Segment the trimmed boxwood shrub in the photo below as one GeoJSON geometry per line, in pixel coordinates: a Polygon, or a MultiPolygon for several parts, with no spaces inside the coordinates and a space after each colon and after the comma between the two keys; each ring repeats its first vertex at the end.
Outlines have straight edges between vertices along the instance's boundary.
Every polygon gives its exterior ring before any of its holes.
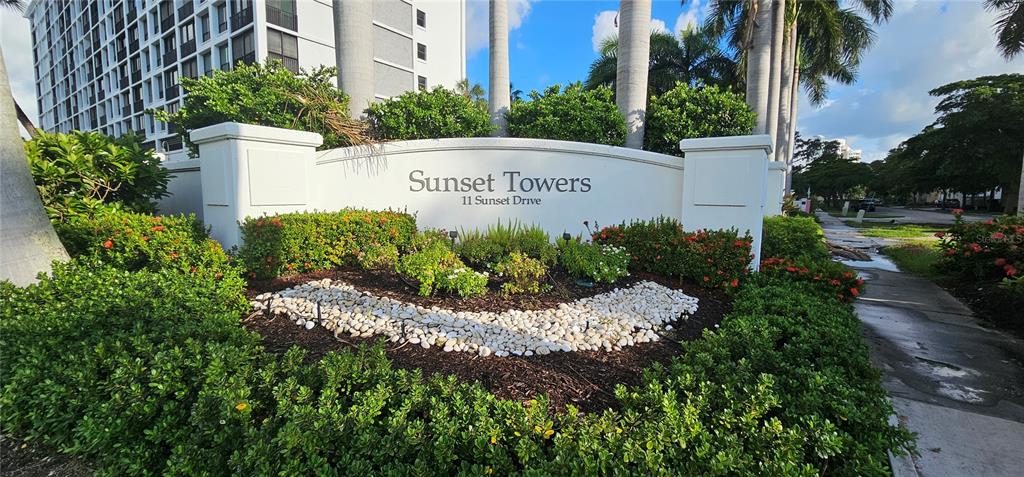
{"type": "Polygon", "coordinates": [[[812,217],[798,217],[774,216],[764,218],[764,224],[761,257],[780,258],[793,260],[803,258],[814,260],[826,260],[829,256],[829,251],[825,243],[823,231],[818,223],[812,217]]]}
{"type": "Polygon", "coordinates": [[[749,235],[739,236],[735,230],[729,230],[685,232],[679,222],[670,218],[662,217],[647,221],[637,221],[603,228],[592,235],[594,243],[615,245],[624,248],[632,258],[631,266],[635,269],[666,276],[685,278],[706,287],[737,288],[742,278],[749,273],[748,267],[752,259],[751,248],[752,241],[749,235]]]}
{"type": "Polygon", "coordinates": [[[625,144],[626,124],[613,99],[612,91],[606,87],[601,87],[591,90],[584,89],[581,83],[572,83],[562,91],[560,85],[549,86],[542,94],[536,91],[529,93],[530,101],[515,101],[506,115],[509,135],[513,137],[551,139],[621,146],[625,144]]]}
{"type": "Polygon", "coordinates": [[[665,154],[680,156],[679,141],[688,138],[746,135],[752,133],[757,117],[747,106],[743,95],[727,91],[723,91],[714,86],[692,87],[681,83],[661,96],[652,96],[649,100],[645,123],[644,149],[665,154]]]}
{"type": "Polygon", "coordinates": [[[207,231],[195,216],[156,216],[112,210],[103,210],[90,217],[82,216],[72,217],[69,222],[56,224],[55,229],[69,254],[73,257],[90,258],[112,267],[128,271],[148,270],[155,271],[166,269],[193,274],[208,274],[219,279],[223,278],[238,279],[240,272],[219,244],[208,236],[207,231]]]}
{"type": "Polygon", "coordinates": [[[241,225],[243,243],[238,252],[238,257],[250,278],[261,279],[273,278],[290,273],[301,273],[331,269],[345,264],[358,264],[374,267],[381,265],[371,256],[384,255],[385,262],[395,255],[389,249],[392,245],[400,251],[409,246],[416,231],[415,219],[409,214],[391,211],[374,211],[347,209],[335,212],[292,213],[246,219],[241,225]]]}
{"type": "Polygon", "coordinates": [[[429,90],[411,91],[390,99],[372,104],[367,111],[369,120],[376,136],[384,140],[405,140],[462,137],[480,137],[487,136],[493,131],[487,110],[465,95],[440,87],[429,90]]]}

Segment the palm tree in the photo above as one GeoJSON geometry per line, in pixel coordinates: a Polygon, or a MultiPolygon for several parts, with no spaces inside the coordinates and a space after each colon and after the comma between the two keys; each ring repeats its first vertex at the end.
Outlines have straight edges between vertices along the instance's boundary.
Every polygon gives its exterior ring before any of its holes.
{"type": "MultiPolygon", "coordinates": [[[[15,108],[18,121],[30,136],[30,137],[34,138],[39,135],[39,131],[17,101],[12,95],[12,99],[15,108]]],[[[18,13],[24,12],[24,3],[20,0],[0,0],[0,8],[5,8],[13,10],[18,13]]]]}
{"type": "Polygon", "coordinates": [[[333,0],[333,12],[336,64],[338,72],[338,85],[349,97],[350,114],[353,119],[362,119],[365,115],[365,110],[375,98],[374,90],[373,31],[373,3],[368,1],[333,0]]]}
{"type": "Polygon", "coordinates": [[[749,40],[745,45],[747,60],[746,83],[746,100],[749,107],[757,116],[755,132],[762,134],[768,133],[769,98],[771,65],[772,25],[772,0],[751,0],[753,23],[749,26],[750,30],[749,40]]]}
{"type": "Polygon", "coordinates": [[[2,49],[0,51],[0,221],[3,225],[0,229],[0,280],[9,280],[16,285],[23,286],[33,282],[39,272],[49,272],[53,260],[66,260],[68,256],[57,236],[45,212],[29,169],[23,143],[18,132],[17,116],[4,61],[2,49]]]}
{"type": "Polygon", "coordinates": [[[643,145],[644,127],[647,97],[648,72],[650,55],[650,42],[651,0],[620,0],[620,22],[619,27],[621,48],[618,52],[616,72],[616,101],[618,108],[625,118],[627,127],[626,147],[641,149],[643,145]]]}
{"type": "Polygon", "coordinates": [[[769,156],[769,160],[775,160],[778,156],[778,149],[781,144],[777,139],[781,104],[781,92],[784,39],[786,27],[785,17],[786,11],[786,0],[773,0],[772,5],[772,14],[771,18],[772,38],[770,51],[771,63],[768,95],[766,132],[773,142],[774,147],[769,156]]]}
{"type": "Polygon", "coordinates": [[[510,82],[510,103],[515,103],[523,101],[523,96],[524,92],[520,89],[516,89],[513,83],[510,82]]]}
{"type": "MultiPolygon", "coordinates": [[[[683,82],[692,86],[715,85],[726,88],[735,86],[737,80],[735,76],[736,66],[734,62],[719,46],[718,38],[701,28],[688,27],[680,32],[678,39],[670,34],[663,32],[652,32],[650,38],[650,55],[648,85],[648,94],[660,96],[674,87],[677,82],[683,82]]],[[[603,40],[600,49],[600,56],[591,65],[585,85],[589,90],[606,85],[614,90],[617,58],[618,37],[614,36],[603,40]]]]}
{"type": "Polygon", "coordinates": [[[505,117],[510,107],[510,83],[508,41],[508,0],[490,0],[489,9],[489,96],[488,107],[492,124],[495,128],[492,135],[498,137],[507,136],[507,123],[505,117]]]}
{"type": "Polygon", "coordinates": [[[478,83],[474,83],[471,85],[467,77],[456,83],[456,92],[469,99],[482,108],[486,108],[485,92],[482,86],[478,83]]]}
{"type": "Polygon", "coordinates": [[[1018,0],[986,0],[985,5],[987,9],[998,12],[998,16],[995,25],[997,36],[997,45],[1004,56],[1009,59],[1024,51],[1024,1],[1018,0]]]}

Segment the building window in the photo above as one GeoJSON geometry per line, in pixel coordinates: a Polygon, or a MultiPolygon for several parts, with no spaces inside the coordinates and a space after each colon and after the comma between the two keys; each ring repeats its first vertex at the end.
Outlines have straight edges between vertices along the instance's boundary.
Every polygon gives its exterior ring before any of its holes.
{"type": "Polygon", "coordinates": [[[198,77],[197,63],[195,59],[191,59],[182,63],[182,77],[194,78],[193,79],[198,77]]]}
{"type": "Polygon", "coordinates": [[[221,33],[227,30],[228,26],[228,20],[227,7],[225,3],[221,3],[216,6],[216,11],[218,26],[218,33],[221,33]]]}
{"type": "Polygon", "coordinates": [[[426,14],[424,11],[420,10],[416,10],[416,22],[417,26],[421,27],[426,28],[426,14]]]}
{"type": "Polygon", "coordinates": [[[212,57],[212,54],[209,50],[201,55],[200,74],[207,76],[211,76],[214,69],[212,57]]]}
{"type": "Polygon", "coordinates": [[[201,41],[205,42],[209,40],[211,36],[210,23],[210,17],[208,14],[204,14],[199,17],[199,26],[201,38],[201,41]]]}
{"type": "Polygon", "coordinates": [[[228,47],[228,43],[221,44],[217,48],[218,54],[218,58],[220,62],[220,70],[225,71],[230,70],[231,66],[231,61],[228,47]]]}
{"type": "Polygon", "coordinates": [[[297,31],[297,21],[296,0],[266,0],[267,22],[276,25],[293,30],[297,31]]]}
{"type": "Polygon", "coordinates": [[[423,76],[419,76],[417,77],[418,89],[421,90],[426,90],[427,88],[427,78],[423,76]]]}
{"type": "Polygon", "coordinates": [[[299,71],[297,37],[292,35],[275,30],[268,29],[267,34],[267,38],[268,58],[275,59],[282,61],[285,67],[294,73],[299,71]]]}
{"type": "Polygon", "coordinates": [[[417,58],[421,60],[426,61],[427,57],[427,50],[426,45],[425,45],[421,43],[417,43],[417,58]]]}
{"type": "Polygon", "coordinates": [[[251,64],[255,62],[255,47],[252,30],[248,31],[232,39],[232,58],[234,63],[242,62],[247,64],[251,64]]]}

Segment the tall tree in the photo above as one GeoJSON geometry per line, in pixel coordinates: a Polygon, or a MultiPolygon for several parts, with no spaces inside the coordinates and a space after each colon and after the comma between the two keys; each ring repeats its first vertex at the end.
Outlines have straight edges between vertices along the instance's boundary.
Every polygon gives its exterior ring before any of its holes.
{"type": "Polygon", "coordinates": [[[781,93],[784,39],[786,28],[786,0],[773,0],[772,8],[771,26],[772,30],[770,55],[771,63],[768,96],[767,120],[765,133],[768,134],[773,144],[773,149],[769,156],[769,160],[775,160],[779,155],[778,151],[781,145],[777,140],[781,103],[781,93]]]}
{"type": "Polygon", "coordinates": [[[338,79],[338,87],[348,94],[350,112],[352,119],[362,119],[365,115],[365,110],[375,98],[374,88],[373,35],[373,3],[368,1],[333,0],[334,35],[336,46],[335,50],[338,79]]]}
{"type": "Polygon", "coordinates": [[[619,16],[619,38],[620,44],[616,72],[616,102],[620,111],[626,119],[627,129],[626,147],[641,149],[643,145],[645,115],[646,111],[648,74],[650,45],[651,0],[621,0],[619,16]]]}
{"type": "MultiPolygon", "coordinates": [[[[648,94],[659,96],[672,89],[678,81],[692,86],[716,85],[724,89],[735,86],[737,81],[735,76],[736,66],[732,58],[719,47],[719,38],[702,28],[689,26],[680,32],[678,38],[666,32],[652,32],[650,38],[650,56],[648,80],[648,94]]],[[[601,86],[606,86],[615,89],[615,80],[617,63],[618,37],[613,35],[602,42],[599,57],[591,64],[586,84],[586,89],[594,89],[601,86]]]]}
{"type": "Polygon", "coordinates": [[[839,143],[835,141],[827,141],[815,138],[804,140],[798,140],[794,158],[795,163],[793,185],[800,192],[809,187],[813,195],[821,196],[834,205],[840,200],[849,199],[863,192],[864,188],[873,181],[872,167],[855,159],[844,159],[839,153],[839,143]]]}
{"type": "Polygon", "coordinates": [[[17,116],[2,52],[0,49],[0,224],[0,280],[9,280],[17,285],[26,285],[33,282],[38,273],[50,271],[53,260],[67,260],[67,254],[52,227],[43,207],[28,166],[23,142],[19,136],[17,116]]]}
{"type": "Polygon", "coordinates": [[[456,92],[472,101],[479,106],[486,107],[487,102],[485,98],[486,94],[482,86],[478,83],[473,83],[471,84],[467,77],[456,83],[456,92]]]}
{"type": "Polygon", "coordinates": [[[995,25],[998,47],[1004,56],[1009,59],[1024,51],[1024,1],[1018,0],[985,0],[986,9],[997,12],[997,17],[995,25]]]}
{"type": "Polygon", "coordinates": [[[752,0],[752,21],[749,41],[744,44],[747,58],[746,85],[746,97],[748,105],[757,116],[757,122],[754,133],[765,134],[769,132],[768,125],[770,79],[771,74],[772,22],[772,0],[752,0]]]}
{"type": "Polygon", "coordinates": [[[508,41],[508,0],[489,0],[489,96],[488,107],[492,123],[496,127],[492,136],[503,137],[508,134],[505,116],[510,107],[510,83],[508,41]]]}

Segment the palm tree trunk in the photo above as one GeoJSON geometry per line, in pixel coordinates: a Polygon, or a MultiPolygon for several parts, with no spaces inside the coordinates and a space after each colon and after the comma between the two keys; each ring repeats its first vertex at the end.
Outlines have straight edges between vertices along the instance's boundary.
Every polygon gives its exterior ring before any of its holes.
{"type": "Polygon", "coordinates": [[[748,105],[757,117],[755,134],[766,134],[768,130],[768,101],[771,65],[772,29],[772,0],[752,0],[755,8],[753,30],[751,43],[748,47],[747,62],[746,100],[748,105]]]}
{"type": "Polygon", "coordinates": [[[1024,216],[1024,158],[1022,158],[1022,167],[1020,181],[1019,186],[1017,192],[1017,216],[1024,216]]]}
{"type": "Polygon", "coordinates": [[[767,114],[766,132],[774,143],[772,153],[768,155],[768,160],[776,160],[780,157],[778,152],[781,145],[777,140],[781,106],[780,102],[784,48],[784,38],[786,29],[785,20],[785,0],[773,0],[772,5],[772,29],[770,75],[767,114]]]}
{"type": "Polygon", "coordinates": [[[16,285],[23,286],[35,281],[36,274],[49,271],[54,260],[66,260],[68,256],[52,227],[43,207],[29,169],[23,142],[19,136],[17,116],[4,61],[2,50],[0,50],[0,221],[3,225],[0,229],[0,280],[9,280],[16,285]]]}
{"type": "Polygon", "coordinates": [[[510,107],[510,80],[508,42],[508,0],[490,0],[489,9],[489,82],[488,89],[489,95],[488,108],[494,130],[491,136],[502,137],[507,136],[507,124],[505,116],[510,107]]]}
{"type": "Polygon", "coordinates": [[[798,120],[798,110],[800,78],[800,72],[799,51],[796,47],[797,40],[800,40],[796,35],[796,26],[794,23],[793,30],[794,34],[793,57],[794,62],[793,73],[793,77],[791,89],[790,107],[791,111],[790,116],[791,119],[788,128],[788,145],[786,161],[786,190],[790,189],[792,185],[792,169],[793,159],[796,147],[795,137],[798,120]]]}
{"type": "Polygon", "coordinates": [[[650,51],[651,0],[621,0],[619,18],[619,42],[617,54],[616,77],[616,102],[619,110],[625,118],[627,127],[626,147],[638,149],[643,148],[644,126],[646,109],[650,51]]]}
{"type": "Polygon", "coordinates": [[[338,87],[349,96],[350,116],[354,119],[362,119],[365,115],[364,111],[375,99],[374,86],[373,33],[373,2],[360,0],[333,0],[333,11],[336,63],[338,71],[338,87]]]}
{"type": "Polygon", "coordinates": [[[794,53],[792,47],[795,43],[795,23],[784,30],[783,39],[779,99],[779,115],[775,137],[776,145],[776,151],[775,160],[782,161],[787,161],[789,154],[789,130],[792,119],[791,114],[792,85],[794,64],[794,53]]]}
{"type": "Polygon", "coordinates": [[[32,121],[17,102],[12,95],[12,100],[15,107],[18,120],[22,127],[24,128],[31,138],[36,138],[39,136],[39,132],[32,121]]]}

